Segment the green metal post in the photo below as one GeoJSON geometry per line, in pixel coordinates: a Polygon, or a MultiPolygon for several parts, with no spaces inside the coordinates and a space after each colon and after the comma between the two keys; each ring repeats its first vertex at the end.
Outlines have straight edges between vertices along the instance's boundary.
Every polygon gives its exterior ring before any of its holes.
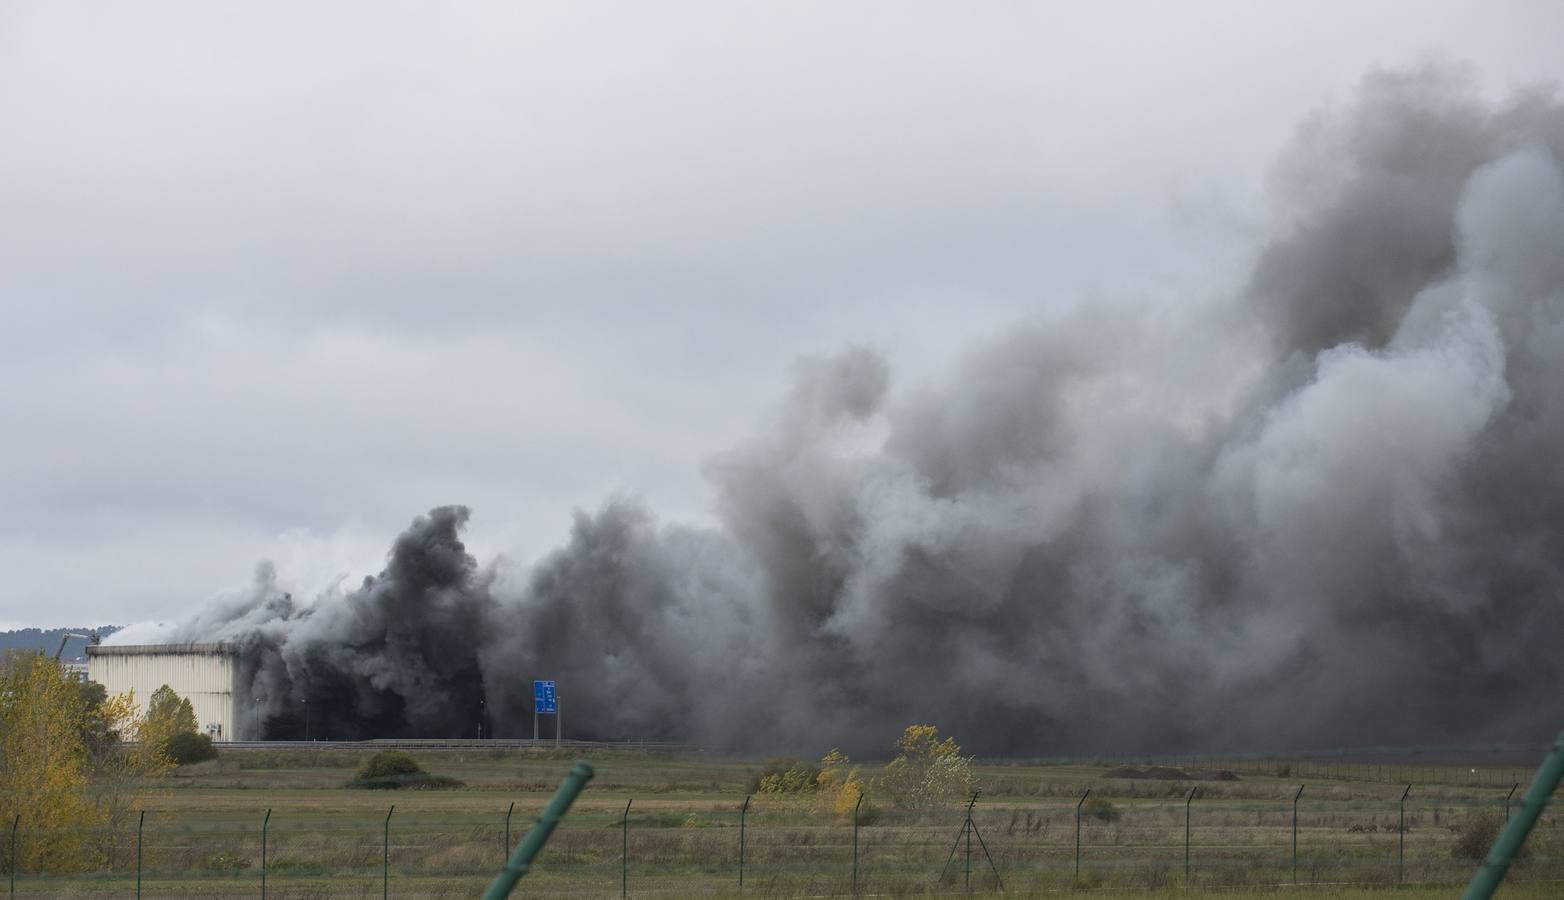
{"type": "Polygon", "coordinates": [[[971,845],[972,839],[972,810],[978,796],[978,792],[974,792],[967,808],[964,825],[965,837],[965,888],[967,893],[971,893],[970,880],[971,861],[972,851],[971,845]]]}
{"type": "Polygon", "coordinates": [[[1081,858],[1081,824],[1082,806],[1091,792],[1088,788],[1077,803],[1075,821],[1075,879],[1079,881],[1081,858]]]}
{"type": "Polygon", "coordinates": [[[974,822],[969,820],[969,830],[972,836],[976,837],[980,848],[990,865],[991,871],[994,876],[999,892],[1004,893],[1004,885],[999,873],[980,831],[974,822]]]}
{"type": "Polygon", "coordinates": [[[502,900],[510,894],[516,884],[526,873],[530,865],[562,818],[593,775],[593,768],[585,761],[578,761],[562,783],[535,826],[528,831],[501,871],[483,895],[483,900],[502,900]]]}
{"type": "Polygon", "coordinates": [[[961,848],[962,841],[967,833],[966,822],[964,819],[962,828],[958,833],[956,840],[954,841],[948,854],[947,859],[936,882],[936,886],[943,884],[945,876],[948,872],[950,864],[954,860],[956,852],[961,848]]]}
{"type": "Polygon", "coordinates": [[[971,890],[970,881],[971,859],[971,821],[970,814],[964,822],[963,829],[963,836],[965,843],[965,865],[964,886],[965,892],[970,894],[971,890]]]}
{"type": "Polygon", "coordinates": [[[1507,824],[1510,817],[1511,798],[1519,786],[1519,782],[1513,784],[1506,797],[1505,802],[1505,820],[1507,824]]]}
{"type": "Polygon", "coordinates": [[[138,818],[137,843],[137,862],[136,885],[136,896],[139,900],[141,896],[142,868],[142,839],[145,811],[142,810],[138,818]]]}
{"type": "Polygon", "coordinates": [[[261,898],[265,900],[267,893],[267,843],[269,819],[272,810],[268,808],[263,819],[261,855],[261,898]]]}
{"type": "Polygon", "coordinates": [[[511,844],[511,819],[514,808],[515,802],[511,800],[505,819],[505,842],[502,848],[502,858],[507,857],[509,853],[511,844]]]}
{"type": "Polygon", "coordinates": [[[14,818],[10,836],[10,895],[14,898],[16,890],[15,885],[18,866],[17,845],[17,834],[20,817],[18,813],[14,818]]]}
{"type": "Polygon", "coordinates": [[[854,808],[853,817],[853,865],[852,888],[855,897],[858,893],[859,855],[858,849],[859,823],[859,811],[864,795],[860,793],[854,808]]]}
{"type": "Polygon", "coordinates": [[[1301,785],[1295,794],[1292,805],[1292,882],[1295,886],[1298,882],[1297,871],[1297,805],[1306,785],[1301,785]]]}
{"type": "Polygon", "coordinates": [[[1198,787],[1191,789],[1186,799],[1185,810],[1186,814],[1185,845],[1185,876],[1184,880],[1187,888],[1189,883],[1191,866],[1190,841],[1191,827],[1190,829],[1191,803],[1198,787]]]}
{"type": "Polygon", "coordinates": [[[622,819],[622,898],[627,897],[628,872],[628,814],[633,803],[633,797],[627,803],[622,819]]]}
{"type": "Polygon", "coordinates": [[[389,872],[389,823],[395,808],[393,804],[390,808],[384,821],[383,838],[383,900],[388,897],[389,872]]]}
{"type": "Polygon", "coordinates": [[[1560,733],[1547,757],[1543,761],[1522,800],[1518,813],[1505,827],[1484,862],[1475,873],[1463,900],[1488,900],[1504,878],[1509,867],[1564,775],[1564,733],[1560,733]]]}
{"type": "Polygon", "coordinates": [[[738,873],[739,889],[742,894],[745,859],[745,834],[747,811],[751,798],[747,795],[741,808],[741,816],[739,842],[739,868],[738,873]]]}
{"type": "Polygon", "coordinates": [[[1405,826],[1404,807],[1406,798],[1410,791],[1412,785],[1408,783],[1400,799],[1398,833],[1398,878],[1396,882],[1400,883],[1404,881],[1404,862],[1405,826]]]}

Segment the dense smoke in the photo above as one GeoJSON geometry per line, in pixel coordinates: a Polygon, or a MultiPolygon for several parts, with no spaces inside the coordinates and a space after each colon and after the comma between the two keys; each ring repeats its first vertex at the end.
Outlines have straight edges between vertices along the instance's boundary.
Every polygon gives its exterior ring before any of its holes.
{"type": "Polygon", "coordinates": [[[531,734],[531,678],[556,677],[572,737],[686,739],[721,747],[882,750],[905,723],[932,721],[979,753],[1027,753],[1291,746],[1531,737],[1559,726],[1564,597],[1564,109],[1544,92],[1488,102],[1458,72],[1428,69],[1369,76],[1352,108],[1308,121],[1274,173],[1272,230],[1238,296],[1174,309],[1092,308],[1030,320],[972,350],[945,384],[894,392],[887,363],[863,347],[800,363],[793,389],[751,440],[707,462],[721,528],[681,528],[622,498],[576,519],[567,544],[535,565],[524,585],[506,590],[462,548],[465,508],[434,509],[397,539],[384,573],[354,590],[295,604],[263,570],[252,593],[209,610],[168,637],[242,640],[265,732],[297,736],[306,696],[317,737],[432,735],[531,734]]]}

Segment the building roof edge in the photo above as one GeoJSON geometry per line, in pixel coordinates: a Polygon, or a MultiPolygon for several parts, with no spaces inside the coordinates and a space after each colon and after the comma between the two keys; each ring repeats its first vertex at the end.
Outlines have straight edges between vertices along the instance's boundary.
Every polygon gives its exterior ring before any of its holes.
{"type": "Polygon", "coordinates": [[[88,645],[87,656],[150,655],[186,655],[193,654],[216,655],[234,655],[238,652],[233,642],[185,642],[177,643],[124,645],[88,645]]]}

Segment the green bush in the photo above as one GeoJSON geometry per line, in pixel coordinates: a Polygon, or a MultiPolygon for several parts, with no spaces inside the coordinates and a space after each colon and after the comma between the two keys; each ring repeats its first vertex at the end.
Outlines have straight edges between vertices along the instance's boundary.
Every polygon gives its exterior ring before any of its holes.
{"type": "Polygon", "coordinates": [[[347,787],[367,789],[446,789],[464,787],[463,782],[453,778],[431,774],[423,770],[409,754],[399,751],[382,751],[372,756],[362,767],[355,778],[348,783],[347,787]]]}
{"type": "Polygon", "coordinates": [[[182,765],[215,759],[218,754],[209,735],[192,732],[181,732],[170,737],[166,745],[166,753],[175,764],[182,765]]]}
{"type": "Polygon", "coordinates": [[[379,779],[420,774],[424,771],[411,755],[403,751],[388,750],[376,753],[368,759],[360,769],[356,776],[358,780],[379,779]]]}

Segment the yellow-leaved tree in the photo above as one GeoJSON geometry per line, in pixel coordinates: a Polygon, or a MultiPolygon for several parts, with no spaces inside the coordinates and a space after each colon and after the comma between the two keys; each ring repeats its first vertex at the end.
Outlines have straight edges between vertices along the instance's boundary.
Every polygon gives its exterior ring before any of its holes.
{"type": "Polygon", "coordinates": [[[89,828],[93,823],[92,806],[85,795],[88,779],[82,730],[83,709],[80,693],[67,678],[60,663],[35,652],[7,654],[0,662],[0,818],[8,831],[15,821],[28,839],[18,843],[16,864],[19,870],[58,870],[79,867],[89,828]]]}
{"type": "Polygon", "coordinates": [[[132,696],[107,697],[100,686],[70,678],[59,662],[35,652],[11,653],[0,659],[0,821],[20,826],[16,865],[23,871],[65,871],[112,863],[125,836],[132,809],[139,808],[154,778],[168,771],[168,761],[154,745],[138,741],[141,721],[132,696]]]}
{"type": "Polygon", "coordinates": [[[177,734],[198,732],[197,721],[189,699],[180,697],[169,685],[165,684],[152,693],[142,725],[147,737],[158,741],[166,749],[168,742],[177,734]]]}
{"type": "Polygon", "coordinates": [[[135,837],[135,817],[159,779],[174,767],[166,752],[167,738],[165,726],[141,714],[133,692],[106,697],[100,685],[88,684],[83,688],[90,696],[85,723],[89,791],[94,810],[96,840],[93,847],[100,866],[112,870],[129,860],[135,837]]]}
{"type": "Polygon", "coordinates": [[[843,818],[851,818],[864,792],[864,785],[857,767],[852,765],[850,759],[838,749],[832,749],[821,761],[817,783],[823,799],[834,815],[843,818]]]}
{"type": "Polygon", "coordinates": [[[950,737],[941,738],[936,726],[925,724],[908,725],[896,743],[897,755],[884,769],[879,780],[879,789],[899,807],[922,811],[940,809],[965,798],[977,787],[971,757],[962,757],[959,745],[950,737]]]}

